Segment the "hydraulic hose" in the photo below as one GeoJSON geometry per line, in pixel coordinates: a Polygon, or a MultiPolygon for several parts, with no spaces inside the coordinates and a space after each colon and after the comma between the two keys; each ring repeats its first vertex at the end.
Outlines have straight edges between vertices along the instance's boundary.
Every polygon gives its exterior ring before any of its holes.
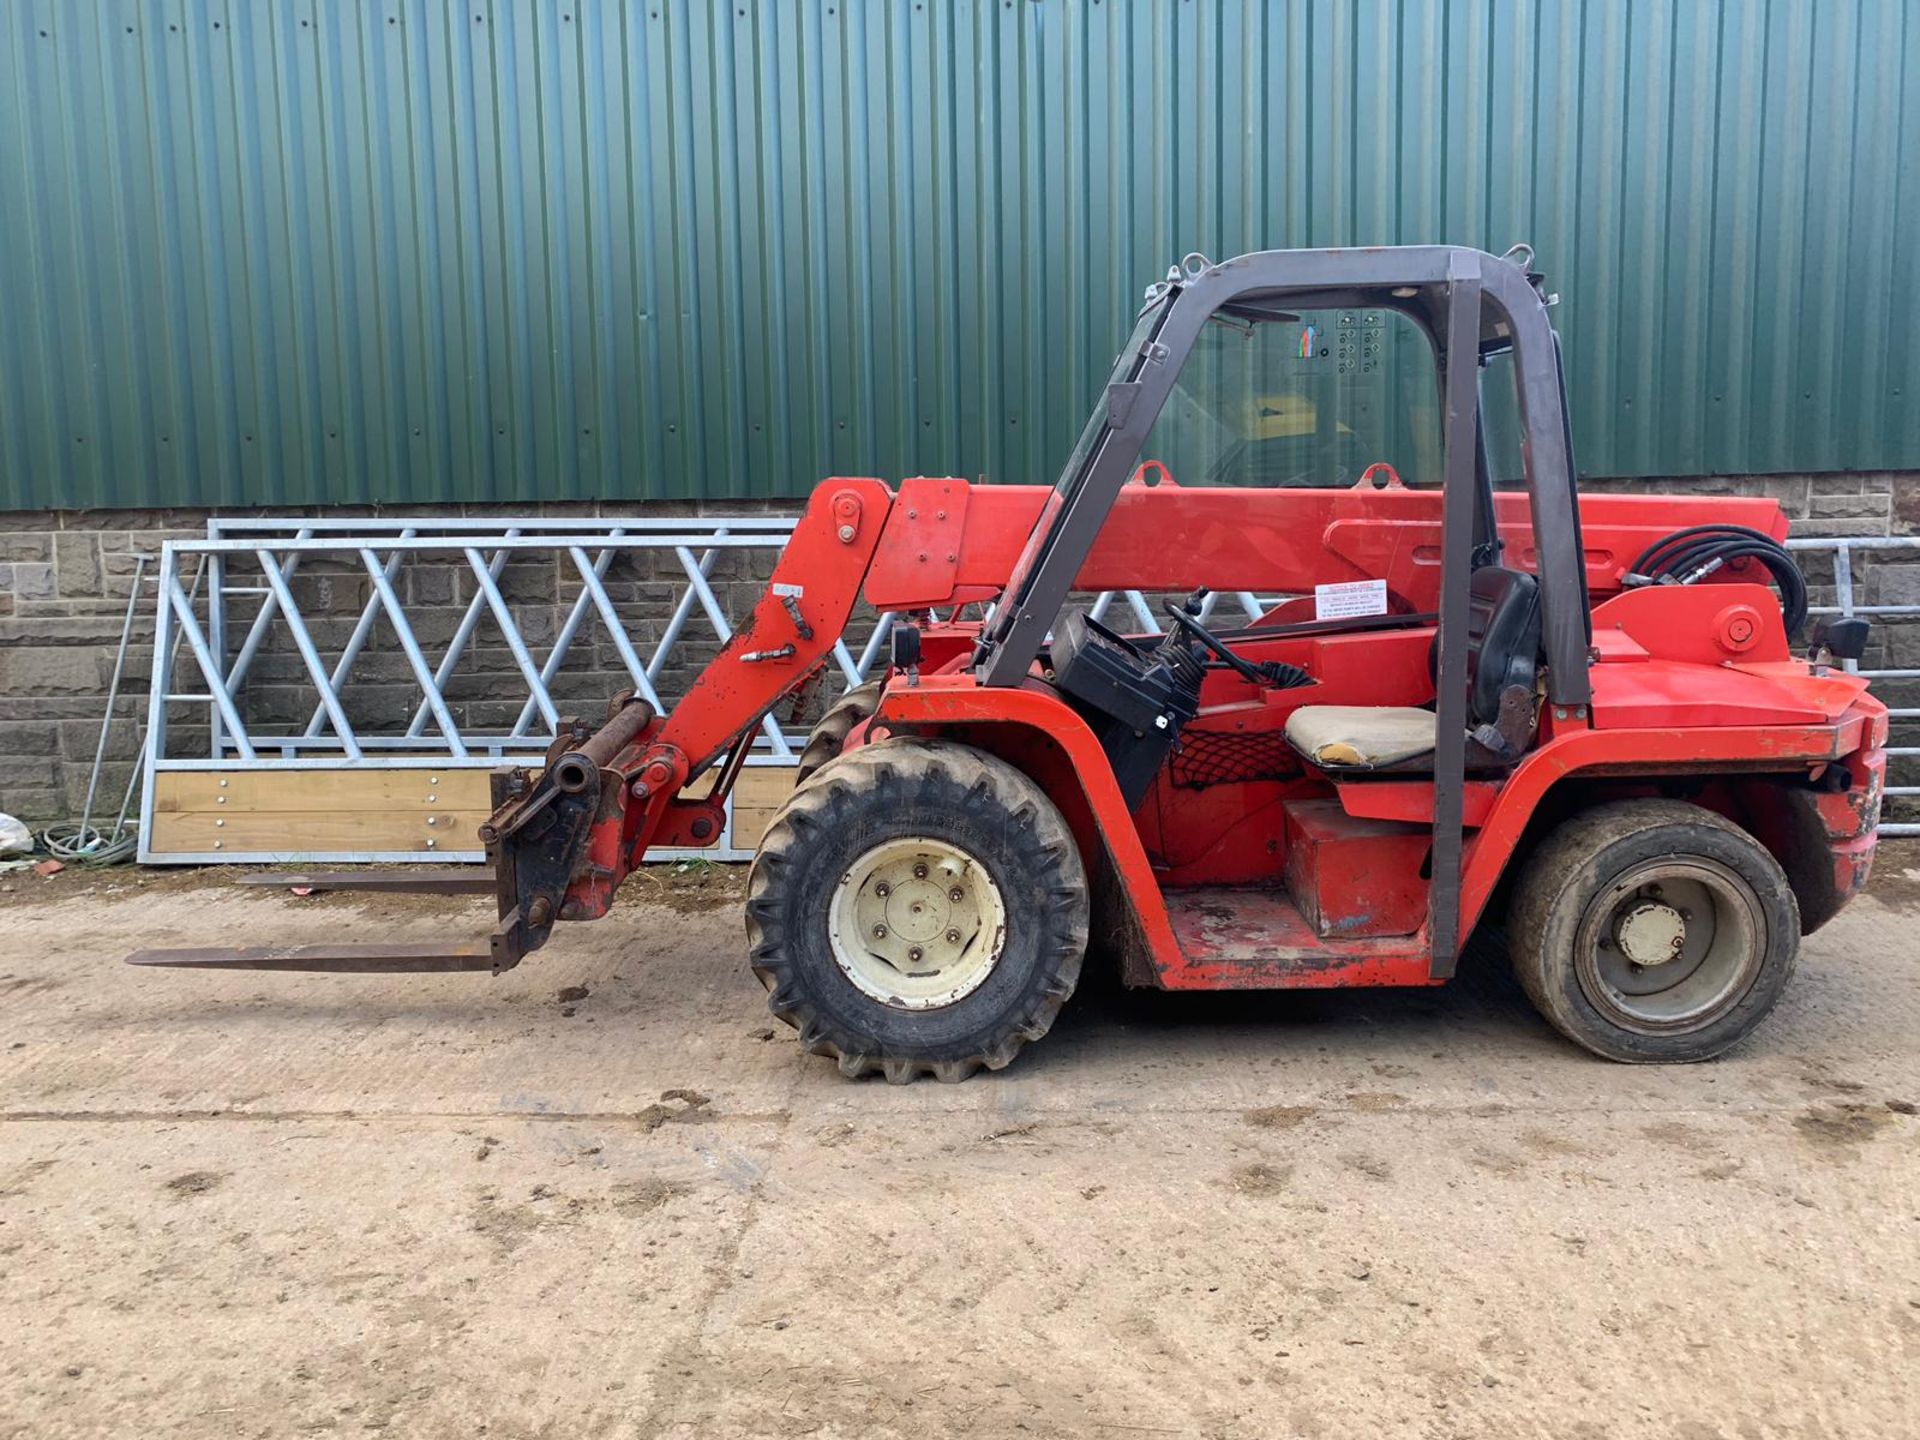
{"type": "Polygon", "coordinates": [[[1788,551],[1779,542],[1756,530],[1738,525],[1708,524],[1680,530],[1651,546],[1634,561],[1630,582],[1693,584],[1730,563],[1745,560],[1757,561],[1768,570],[1778,591],[1786,633],[1791,640],[1798,637],[1808,617],[1808,588],[1804,577],[1788,551]]]}

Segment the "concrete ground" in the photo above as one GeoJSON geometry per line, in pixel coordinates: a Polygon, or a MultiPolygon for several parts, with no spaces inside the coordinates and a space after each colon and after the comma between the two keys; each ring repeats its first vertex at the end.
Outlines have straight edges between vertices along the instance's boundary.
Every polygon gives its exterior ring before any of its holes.
{"type": "Polygon", "coordinates": [[[573,929],[511,976],[368,978],[135,971],[118,963],[136,945],[479,931],[484,904],[237,893],[222,876],[12,878],[0,904],[0,1436],[625,1436],[1794,1437],[1920,1435],[1920,855],[1888,850],[1874,893],[1813,939],[1780,1013],[1732,1057],[1692,1069],[1630,1069],[1591,1060],[1554,1037],[1487,958],[1445,991],[1185,999],[1093,989],[1009,1071],[954,1087],[847,1082],[771,1022],[745,962],[731,877],[638,882],[612,921],[573,929]]]}

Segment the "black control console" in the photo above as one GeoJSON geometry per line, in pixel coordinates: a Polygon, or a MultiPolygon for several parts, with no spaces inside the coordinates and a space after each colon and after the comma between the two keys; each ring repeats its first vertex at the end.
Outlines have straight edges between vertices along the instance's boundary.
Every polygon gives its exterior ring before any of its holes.
{"type": "Polygon", "coordinates": [[[1115,633],[1080,609],[1064,613],[1054,631],[1047,664],[1051,680],[1088,722],[1104,748],[1129,808],[1139,804],[1177,740],[1181,727],[1197,713],[1205,664],[1178,630],[1149,649],[1115,633]]]}

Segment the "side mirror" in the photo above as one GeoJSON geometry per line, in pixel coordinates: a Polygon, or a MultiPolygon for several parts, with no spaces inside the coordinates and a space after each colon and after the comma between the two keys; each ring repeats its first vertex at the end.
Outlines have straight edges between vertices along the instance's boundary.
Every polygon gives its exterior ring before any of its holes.
{"type": "Polygon", "coordinates": [[[1834,659],[1858,661],[1864,654],[1870,630],[1870,622],[1865,618],[1852,617],[1822,621],[1816,624],[1811,637],[1811,649],[1816,655],[1823,651],[1834,659]]]}

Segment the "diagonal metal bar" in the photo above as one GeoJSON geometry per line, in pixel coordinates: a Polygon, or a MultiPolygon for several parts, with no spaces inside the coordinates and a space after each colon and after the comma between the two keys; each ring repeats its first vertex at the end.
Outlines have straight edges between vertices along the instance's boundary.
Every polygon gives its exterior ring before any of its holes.
{"type": "Polygon", "coordinates": [[[1157,635],[1161,633],[1161,626],[1141,592],[1134,590],[1127,590],[1125,597],[1144,633],[1157,635]]]}
{"type": "MultiPolygon", "coordinates": [[[[231,688],[243,681],[250,666],[268,633],[278,612],[279,604],[277,597],[269,594],[253,618],[247,636],[227,673],[227,682],[231,688]]],[[[289,579],[297,572],[302,556],[295,550],[287,556],[283,572],[289,579]]],[[[311,538],[312,531],[303,529],[297,539],[311,538]]]]}
{"type": "MultiPolygon", "coordinates": [[[[207,632],[210,650],[223,668],[227,663],[226,565],[228,559],[223,555],[207,556],[208,592],[209,597],[207,632]]],[[[216,709],[210,716],[210,747],[214,755],[221,754],[224,724],[216,709]]]]}
{"type": "Polygon", "coordinates": [[[360,759],[362,752],[349,720],[335,690],[316,646],[301,616],[280,563],[269,549],[263,547],[255,551],[268,583],[279,603],[284,621],[326,709],[326,713],[349,759],[360,759]]]}
{"type": "MultiPolygon", "coordinates": [[[[597,611],[620,658],[637,684],[650,681],[646,667],[632,646],[624,625],[601,581],[602,571],[590,565],[585,550],[574,545],[569,552],[582,577],[583,587],[582,598],[588,599],[597,611]]],[[[660,707],[657,695],[649,694],[647,698],[657,711],[660,707]]],[[[652,685],[646,682],[645,689],[651,691],[652,685]]]]}
{"type": "MultiPolygon", "coordinates": [[[[456,668],[477,626],[485,604],[484,596],[477,591],[471,599],[440,663],[435,672],[435,688],[444,694],[446,683],[456,668]]],[[[407,728],[409,738],[421,736],[431,710],[424,696],[407,728]]],[[[489,574],[496,579],[503,570],[508,553],[505,549],[495,549],[489,561],[489,574]]],[[[517,538],[522,532],[516,527],[505,532],[508,537],[517,538]]]]}
{"type": "MultiPolygon", "coordinates": [[[[390,623],[450,750],[455,757],[464,758],[469,752],[402,608],[400,600],[393,587],[393,561],[383,568],[373,550],[362,550],[362,559],[374,586],[374,599],[386,607],[390,623]]],[[[370,600],[369,612],[374,608],[370,600]]]]}
{"type": "MultiPolygon", "coordinates": [[[[648,661],[647,672],[650,679],[657,679],[684,629],[698,598],[690,584],[681,594],[656,646],[648,661]]],[[[716,549],[706,549],[698,559],[697,569],[702,578],[709,576],[719,553],[716,549]]],[[[715,531],[716,538],[724,536],[729,532],[723,527],[715,531]]],[[[684,567],[687,552],[680,550],[679,555],[684,567]]]]}
{"type": "MultiPolygon", "coordinates": [[[[245,725],[225,683],[208,641],[192,611],[192,606],[179,582],[177,571],[170,570],[164,576],[163,594],[167,597],[167,608],[203,672],[211,697],[242,759],[255,759],[255,752],[247,737],[245,725]]],[[[163,715],[168,686],[155,683],[150,701],[150,715],[155,708],[163,715]]]]}
{"type": "Polygon", "coordinates": [[[483,561],[478,547],[469,547],[464,551],[487,604],[530,691],[537,703],[544,723],[557,731],[559,727],[558,713],[498,586],[496,576],[483,561]]]}
{"type": "MultiPolygon", "coordinates": [[[[590,566],[586,565],[584,548],[569,546],[570,552],[582,576],[582,587],[541,668],[542,681],[550,685],[566,658],[589,609],[605,600],[601,614],[635,682],[637,692],[658,712],[663,710],[662,704],[637,656],[626,639],[624,629],[613,614],[601,583],[615,553],[612,549],[599,549],[590,566]]],[[[535,701],[530,694],[510,733],[514,737],[525,736],[537,709],[535,701]]],[[[628,534],[624,528],[615,527],[608,538],[620,538],[628,534]]]]}
{"type": "MultiPolygon", "coordinates": [[[[269,593],[255,614],[241,648],[225,672],[225,682],[230,691],[237,692],[271,629],[279,608],[278,597],[269,593]]],[[[283,573],[290,578],[298,571],[301,557],[298,551],[288,554],[283,573]]],[[[221,584],[213,601],[224,608],[227,589],[223,572],[221,584]]],[[[295,538],[298,542],[313,538],[312,527],[302,527],[295,538]]],[[[214,750],[219,753],[219,737],[216,733],[214,750]]]]}
{"type": "MultiPolygon", "coordinates": [[[[560,629],[541,668],[541,677],[549,686],[565,661],[592,602],[583,585],[581,593],[577,595],[566,620],[560,629]]],[[[537,710],[537,705],[529,695],[510,733],[517,737],[525,734],[537,710]]],[[[603,578],[615,552],[609,549],[601,549],[595,556],[593,567],[596,578],[603,578]]],[[[615,527],[609,533],[609,538],[619,538],[627,533],[624,527],[615,527]]],[[[657,712],[659,705],[649,697],[657,712]]]]}
{"type": "MultiPolygon", "coordinates": [[[[354,665],[373,631],[380,609],[378,584],[363,607],[354,629],[335,666],[332,676],[335,691],[343,691],[354,665]]],[[[388,559],[384,568],[384,578],[391,583],[407,556],[407,551],[395,550],[388,559]]],[[[325,715],[324,705],[317,704],[303,733],[314,735],[321,733],[325,715]]],[[[400,612],[399,605],[389,606],[389,612],[397,625],[400,612]]],[[[410,538],[416,533],[413,528],[402,530],[400,538],[410,538]]],[[[361,551],[364,558],[371,551],[361,551]]]]}
{"type": "Polygon", "coordinates": [[[882,612],[849,677],[856,685],[871,677],[873,667],[886,646],[897,617],[893,611],[882,612]]]}

